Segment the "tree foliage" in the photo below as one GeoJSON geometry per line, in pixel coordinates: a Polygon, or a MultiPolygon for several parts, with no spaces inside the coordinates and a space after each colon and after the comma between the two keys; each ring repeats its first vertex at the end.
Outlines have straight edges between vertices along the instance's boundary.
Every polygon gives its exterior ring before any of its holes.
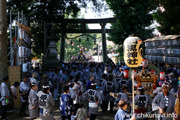
{"type": "MultiPolygon", "coordinates": [[[[26,16],[33,35],[34,43],[37,46],[32,49],[34,50],[36,54],[35,53],[36,56],[39,55],[44,52],[44,41],[43,43],[44,37],[44,23],[49,23],[53,22],[54,23],[58,23],[59,21],[60,20],[64,18],[73,18],[77,16],[77,13],[81,10],[79,9],[83,7],[85,8],[88,6],[86,5],[90,3],[94,6],[91,7],[95,10],[100,10],[101,6],[103,6],[103,2],[102,4],[101,1],[97,0],[85,0],[87,1],[81,0],[10,0],[8,3],[8,10],[13,10],[13,12],[15,12],[23,10],[23,11],[26,16]]],[[[60,24],[56,24],[54,25],[58,25],[60,24]]]]}
{"type": "MultiPolygon", "coordinates": [[[[116,18],[117,16],[118,18],[118,19],[117,23],[113,23],[112,25],[112,29],[116,29],[114,30],[117,32],[110,34],[109,39],[110,40],[117,44],[122,45],[125,39],[126,38],[130,35],[134,35],[139,37],[143,40],[147,38],[152,36],[152,29],[148,28],[150,29],[146,28],[152,23],[153,18],[151,14],[149,14],[151,3],[146,0],[106,0],[109,7],[114,13],[116,18]]],[[[122,46],[121,47],[119,51],[121,54],[123,50],[122,46]]]]}
{"type": "Polygon", "coordinates": [[[152,1],[155,5],[153,6],[157,6],[157,12],[154,13],[154,20],[155,18],[160,25],[160,27],[158,27],[158,29],[161,33],[166,35],[173,34],[178,34],[179,36],[180,32],[180,16],[179,18],[180,12],[180,1],[178,0],[155,0],[157,1],[152,1]]]}
{"type": "MultiPolygon", "coordinates": [[[[82,48],[84,53],[89,52],[89,51],[93,52],[94,51],[90,51],[95,47],[94,43],[94,39],[90,37],[87,37],[86,35],[79,37],[75,38],[73,37],[79,36],[81,34],[68,34],[67,37],[70,38],[74,38],[75,39],[66,39],[65,52],[65,61],[71,61],[71,57],[74,56],[72,57],[77,57],[81,48],[82,48]]],[[[60,46],[59,48],[60,43],[57,44],[58,48],[58,52],[60,52],[60,48],[59,50],[60,46]]],[[[93,34],[89,34],[87,35],[94,36],[93,34]]]]}

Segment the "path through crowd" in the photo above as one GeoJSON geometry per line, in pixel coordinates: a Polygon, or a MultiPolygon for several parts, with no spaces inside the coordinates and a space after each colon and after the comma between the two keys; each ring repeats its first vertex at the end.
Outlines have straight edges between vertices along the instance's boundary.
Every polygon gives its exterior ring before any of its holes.
{"type": "MultiPolygon", "coordinates": [[[[117,109],[115,106],[115,112],[114,110],[113,114],[109,114],[111,113],[108,111],[105,113],[102,112],[100,106],[98,111],[99,113],[96,120],[114,120],[114,117],[117,109]]],[[[15,109],[15,111],[9,111],[8,114],[8,118],[10,118],[10,120],[31,120],[29,116],[29,113],[28,115],[23,117],[18,115],[18,113],[15,109]]],[[[60,120],[60,117],[61,119],[60,113],[58,108],[55,109],[57,110],[54,110],[53,114],[55,118],[55,120],[60,120]]],[[[90,120],[88,116],[87,120],[90,120]]],[[[37,120],[41,120],[39,119],[34,119],[37,120]]],[[[27,113],[28,113],[27,109],[26,112],[27,113]]]]}

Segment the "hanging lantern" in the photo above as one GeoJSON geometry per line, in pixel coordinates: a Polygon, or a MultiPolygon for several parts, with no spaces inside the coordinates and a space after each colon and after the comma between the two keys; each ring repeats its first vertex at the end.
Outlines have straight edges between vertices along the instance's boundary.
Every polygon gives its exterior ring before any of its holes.
{"type": "Polygon", "coordinates": [[[142,40],[140,38],[136,37],[130,37],[126,38],[123,45],[124,49],[124,60],[126,64],[128,67],[133,67],[131,68],[137,67],[141,64],[143,59],[142,54],[142,40]]]}

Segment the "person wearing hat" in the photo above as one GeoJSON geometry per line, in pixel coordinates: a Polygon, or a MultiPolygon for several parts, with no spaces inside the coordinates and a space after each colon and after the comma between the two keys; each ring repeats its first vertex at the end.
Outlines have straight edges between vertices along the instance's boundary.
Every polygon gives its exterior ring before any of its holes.
{"type": "Polygon", "coordinates": [[[28,99],[29,106],[28,107],[31,120],[33,120],[37,118],[38,116],[38,98],[36,90],[38,89],[37,84],[37,82],[33,82],[32,80],[31,85],[31,89],[29,94],[28,99]]]}
{"type": "Polygon", "coordinates": [[[98,113],[98,103],[101,103],[101,98],[100,94],[96,89],[96,84],[95,83],[91,83],[91,89],[89,89],[84,93],[83,93],[82,97],[84,100],[88,100],[89,102],[89,108],[90,120],[95,120],[98,113]]]}
{"type": "Polygon", "coordinates": [[[27,106],[28,100],[28,96],[30,88],[29,89],[29,84],[28,80],[29,82],[29,77],[26,75],[23,80],[20,84],[20,89],[21,101],[20,114],[19,112],[20,117],[23,113],[23,115],[26,115],[25,112],[27,106]]]}
{"type": "Polygon", "coordinates": [[[126,110],[128,106],[127,102],[125,100],[121,99],[118,104],[119,108],[115,116],[115,120],[135,120],[137,119],[133,116],[131,119],[130,116],[131,116],[126,110]]]}
{"type": "Polygon", "coordinates": [[[10,96],[9,90],[7,86],[7,84],[9,81],[9,80],[8,76],[4,76],[3,78],[3,82],[1,84],[0,90],[1,88],[0,93],[1,91],[1,99],[2,107],[1,118],[2,120],[6,120],[7,116],[7,112],[9,101],[9,94],[10,96]]]}
{"type": "Polygon", "coordinates": [[[40,111],[39,116],[41,120],[54,120],[54,117],[52,113],[52,109],[54,108],[54,100],[51,93],[50,92],[49,84],[47,83],[45,83],[42,87],[42,91],[40,91],[38,92],[39,102],[39,106],[40,110],[39,108],[40,111]]]}
{"type": "Polygon", "coordinates": [[[162,85],[162,92],[161,92],[155,96],[154,100],[153,98],[152,106],[152,110],[154,111],[158,111],[159,113],[159,114],[164,115],[158,118],[160,120],[170,120],[174,119],[172,118],[173,116],[169,114],[172,114],[174,111],[175,100],[175,96],[169,92],[169,84],[165,82],[162,85]]]}
{"type": "MultiPolygon", "coordinates": [[[[136,104],[135,113],[138,114],[146,114],[148,111],[148,105],[151,106],[152,104],[152,100],[150,96],[146,94],[144,94],[144,90],[145,91],[143,87],[139,87],[138,90],[138,95],[135,96],[135,106],[136,104]]],[[[137,115],[137,119],[140,119],[147,120],[147,118],[138,118],[138,117],[137,115]]]]}

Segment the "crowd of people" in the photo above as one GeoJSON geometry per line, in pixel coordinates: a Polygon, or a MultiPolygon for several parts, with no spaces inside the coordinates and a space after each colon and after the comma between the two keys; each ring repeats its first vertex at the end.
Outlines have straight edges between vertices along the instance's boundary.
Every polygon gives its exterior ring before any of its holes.
{"type": "MultiPolygon", "coordinates": [[[[132,80],[131,69],[124,64],[104,63],[91,63],[61,63],[60,67],[50,69],[45,73],[41,75],[37,68],[33,70],[29,73],[25,74],[23,81],[21,82],[19,90],[21,97],[21,106],[19,111],[19,115],[26,115],[26,109],[28,106],[29,115],[32,120],[38,118],[45,120],[54,120],[53,111],[56,103],[58,103],[60,114],[62,120],[86,120],[88,116],[91,120],[95,120],[98,113],[98,108],[99,106],[104,114],[108,111],[108,104],[110,109],[109,113],[115,113],[114,109],[117,105],[119,108],[114,118],[116,120],[125,120],[146,119],[148,119],[144,117],[142,118],[137,115],[140,114],[153,113],[150,111],[157,111],[158,113],[166,116],[161,116],[160,119],[165,120],[172,120],[172,116],[166,117],[170,114],[174,113],[174,110],[176,98],[180,97],[178,91],[180,92],[179,82],[178,78],[180,75],[180,69],[176,67],[172,67],[166,68],[161,64],[154,64],[154,66],[158,68],[152,73],[159,74],[159,79],[155,82],[158,89],[154,90],[154,97],[147,93],[143,85],[139,86],[135,83],[134,87],[137,92],[135,98],[135,116],[130,115],[132,108],[132,99],[128,96],[132,96],[132,80]]],[[[8,107],[10,97],[17,98],[16,93],[16,89],[19,85],[16,81],[10,89],[7,86],[8,80],[8,76],[3,77],[3,81],[1,84],[1,91],[2,113],[1,117],[3,120],[7,118],[6,112],[8,107]]],[[[146,65],[146,70],[150,72],[153,69],[146,65]]],[[[137,68],[137,74],[140,72],[142,67],[137,68]]]]}

